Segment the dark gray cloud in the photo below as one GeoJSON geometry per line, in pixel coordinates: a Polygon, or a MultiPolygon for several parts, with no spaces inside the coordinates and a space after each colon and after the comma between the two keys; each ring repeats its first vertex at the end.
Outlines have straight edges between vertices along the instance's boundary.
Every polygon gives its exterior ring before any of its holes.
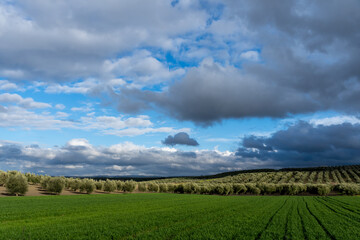
{"type": "Polygon", "coordinates": [[[62,147],[44,148],[34,145],[25,146],[21,144],[4,142],[0,141],[0,170],[19,170],[25,172],[31,172],[55,175],[132,175],[155,176],[173,176],[196,175],[203,175],[247,168],[251,168],[255,164],[259,164],[252,161],[236,161],[237,157],[232,153],[212,150],[182,151],[167,147],[163,148],[148,148],[127,142],[107,147],[103,146],[93,146],[85,139],[73,139],[62,147]]]}
{"type": "Polygon", "coordinates": [[[177,47],[177,42],[173,37],[195,31],[199,31],[205,27],[208,16],[205,10],[198,8],[196,2],[188,3],[180,3],[173,7],[169,1],[154,0],[150,3],[136,0],[130,2],[126,1],[107,0],[100,2],[95,0],[83,1],[71,1],[67,0],[60,3],[47,4],[42,1],[14,1],[0,1],[1,30],[0,49],[1,53],[0,60],[0,75],[9,79],[56,81],[72,81],[89,77],[105,77],[104,60],[113,59],[122,54],[130,52],[138,47],[150,47],[161,48],[169,50],[177,47]]]}
{"type": "MultiPolygon", "coordinates": [[[[355,114],[360,111],[359,103],[360,97],[360,69],[357,65],[360,61],[360,29],[358,28],[360,5],[359,1],[273,1],[265,3],[261,1],[225,1],[224,12],[221,16],[220,20],[226,23],[235,23],[242,27],[243,31],[233,33],[238,39],[246,38],[250,42],[244,43],[257,51],[259,55],[259,61],[237,61],[232,58],[225,62],[206,59],[198,66],[188,69],[186,76],[172,85],[165,91],[161,93],[154,93],[136,90],[124,91],[120,98],[128,99],[132,110],[144,109],[155,106],[161,109],[166,113],[180,120],[188,120],[205,126],[228,118],[261,117],[274,117],[279,118],[293,114],[331,110],[355,114]]],[[[237,55],[247,51],[246,49],[230,43],[229,48],[234,48],[230,53],[237,55]]],[[[124,111],[128,110],[120,102],[119,110],[124,111]]],[[[220,34],[224,40],[229,38],[218,31],[213,34],[220,34]]]]}
{"type": "Polygon", "coordinates": [[[200,145],[199,144],[195,139],[191,138],[190,138],[188,134],[184,132],[180,132],[172,136],[170,135],[162,141],[163,144],[172,146],[179,145],[196,146],[200,145]]]}
{"type": "Polygon", "coordinates": [[[360,124],[342,123],[344,124],[326,126],[322,125],[314,126],[306,122],[301,121],[283,130],[278,131],[269,137],[263,137],[249,136],[244,138],[242,145],[235,154],[242,158],[255,158],[264,161],[275,161],[277,165],[289,167],[294,166],[312,166],[333,165],[360,164],[360,124]]]}

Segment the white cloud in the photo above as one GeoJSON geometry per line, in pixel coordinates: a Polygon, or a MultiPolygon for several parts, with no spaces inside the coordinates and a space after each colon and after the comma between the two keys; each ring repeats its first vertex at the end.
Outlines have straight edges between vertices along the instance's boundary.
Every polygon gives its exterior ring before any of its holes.
{"type": "MultiPolygon", "coordinates": [[[[147,47],[161,48],[167,50],[172,50],[179,47],[178,37],[188,33],[197,32],[206,28],[206,22],[209,17],[205,10],[197,7],[197,0],[188,5],[178,4],[173,7],[169,1],[155,0],[150,2],[137,0],[128,2],[111,0],[107,0],[100,2],[95,0],[83,1],[73,1],[67,0],[57,3],[48,4],[38,0],[25,0],[15,4],[0,3],[0,49],[1,53],[0,60],[3,63],[0,68],[0,75],[14,78],[63,80],[78,79],[97,76],[101,69],[101,65],[106,59],[110,59],[119,54],[131,51],[136,48],[147,47]]],[[[57,91],[59,87],[54,87],[51,91],[57,91]]]]}
{"type": "Polygon", "coordinates": [[[56,104],[55,107],[57,109],[62,110],[66,108],[65,105],[61,104],[56,104]]]}
{"type": "Polygon", "coordinates": [[[256,51],[247,51],[240,54],[240,56],[241,58],[252,61],[258,61],[259,59],[259,53],[256,51]]]}
{"type": "Polygon", "coordinates": [[[33,129],[31,128],[47,130],[51,129],[72,128],[76,127],[74,122],[56,119],[56,117],[48,114],[39,114],[17,106],[9,106],[7,107],[0,108],[0,127],[18,127],[28,129],[33,129]]]}
{"type": "Polygon", "coordinates": [[[7,80],[0,80],[0,90],[13,90],[18,88],[18,86],[14,83],[12,83],[7,80]]]}
{"type": "Polygon", "coordinates": [[[99,85],[99,82],[97,80],[93,79],[86,79],[86,80],[78,82],[71,84],[66,85],[54,84],[48,86],[45,90],[46,93],[65,93],[69,94],[72,93],[76,93],[85,94],[89,92],[97,86],[99,85]]]}
{"type": "Polygon", "coordinates": [[[2,93],[4,94],[0,94],[0,102],[5,103],[13,103],[17,104],[22,107],[27,108],[50,108],[51,106],[51,105],[47,103],[37,102],[35,101],[31,98],[23,98],[19,95],[18,94],[2,93]]]}
{"type": "Polygon", "coordinates": [[[111,74],[115,76],[121,76],[125,78],[130,81],[134,81],[136,85],[137,84],[143,85],[144,84],[152,84],[165,81],[170,79],[176,77],[180,76],[186,72],[182,69],[171,70],[166,66],[158,60],[152,56],[150,52],[146,50],[138,50],[140,51],[135,51],[133,55],[112,60],[106,60],[103,67],[106,74],[111,74]]]}
{"type": "Polygon", "coordinates": [[[25,147],[20,144],[10,144],[4,143],[0,148],[0,168],[5,170],[12,169],[20,169],[27,172],[38,172],[42,171],[47,174],[56,175],[112,175],[120,173],[124,175],[174,176],[185,175],[201,175],[205,174],[218,173],[226,169],[228,171],[246,168],[254,165],[251,161],[245,160],[241,161],[237,161],[233,152],[225,152],[210,150],[204,150],[192,152],[185,152],[171,148],[159,148],[153,147],[149,148],[129,142],[121,143],[107,147],[105,146],[94,146],[89,143],[87,139],[71,139],[65,146],[58,148],[46,148],[29,146],[25,147]]]}
{"type": "Polygon", "coordinates": [[[323,126],[338,125],[343,123],[360,124],[360,120],[358,117],[352,116],[346,116],[340,115],[342,116],[327,117],[325,118],[311,119],[309,122],[314,125],[325,125],[323,126]]]}

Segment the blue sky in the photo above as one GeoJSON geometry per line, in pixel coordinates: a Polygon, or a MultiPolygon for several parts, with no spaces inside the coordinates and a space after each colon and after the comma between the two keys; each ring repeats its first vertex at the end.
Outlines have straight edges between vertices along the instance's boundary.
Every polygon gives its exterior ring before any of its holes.
{"type": "Polygon", "coordinates": [[[270,2],[217,0],[205,1],[114,1],[67,1],[57,2],[0,0],[0,127],[0,170],[13,169],[53,175],[147,175],[160,176],[200,175],[244,169],[358,164],[360,147],[359,127],[360,74],[358,67],[360,53],[358,24],[360,7],[357,1],[338,2],[280,1],[270,2]],[[166,139],[172,139],[168,145],[166,139]]]}

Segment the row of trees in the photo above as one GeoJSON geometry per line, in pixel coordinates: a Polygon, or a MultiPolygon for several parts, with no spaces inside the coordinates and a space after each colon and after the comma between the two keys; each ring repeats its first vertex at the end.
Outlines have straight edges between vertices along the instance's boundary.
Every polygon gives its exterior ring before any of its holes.
{"type": "Polygon", "coordinates": [[[142,192],[160,192],[177,193],[200,194],[232,195],[237,194],[244,194],[263,195],[272,194],[291,195],[306,194],[327,195],[332,191],[342,194],[351,195],[355,195],[360,194],[360,184],[347,184],[349,183],[332,185],[326,184],[312,184],[290,183],[275,184],[269,183],[244,183],[246,184],[236,183],[232,184],[228,183],[215,183],[198,184],[189,182],[177,184],[171,183],[157,183],[153,182],[147,183],[143,182],[138,184],[138,190],[142,192]]]}
{"type": "MultiPolygon", "coordinates": [[[[140,192],[158,192],[177,193],[200,194],[214,194],[221,195],[244,194],[252,194],[256,195],[265,194],[274,194],[295,195],[308,193],[310,194],[327,195],[332,191],[342,194],[351,195],[355,195],[360,194],[360,184],[352,183],[327,184],[301,183],[297,183],[293,181],[280,181],[277,184],[264,182],[246,183],[226,183],[213,181],[203,180],[199,182],[189,181],[178,183],[165,182],[161,180],[137,183],[133,181],[122,181],[116,180],[96,181],[92,179],[86,179],[44,176],[33,174],[25,174],[15,171],[4,172],[0,170],[0,186],[6,186],[8,193],[16,195],[24,195],[28,190],[28,184],[40,184],[41,188],[46,191],[53,194],[59,194],[65,189],[90,194],[96,190],[108,192],[120,191],[121,192],[132,192],[136,190],[140,192]]],[[[294,173],[288,172],[282,179],[288,179],[294,176],[294,173]]],[[[310,178],[316,174],[309,173],[307,177],[310,178]]],[[[304,175],[296,173],[300,180],[304,175]]],[[[327,178],[325,174],[322,177],[327,178]]]]}
{"type": "Polygon", "coordinates": [[[100,190],[107,192],[121,191],[124,192],[133,192],[137,186],[136,182],[132,181],[116,181],[112,180],[100,181],[96,181],[92,179],[86,179],[58,177],[54,177],[32,174],[28,173],[24,174],[16,171],[7,171],[9,172],[0,171],[0,186],[5,186],[8,192],[13,195],[24,195],[28,190],[28,184],[40,184],[41,188],[46,191],[53,194],[59,194],[65,189],[71,190],[89,194],[93,193],[95,189],[100,190]]]}
{"type": "Polygon", "coordinates": [[[349,167],[344,167],[317,169],[306,171],[275,171],[263,172],[241,173],[235,175],[218,178],[209,179],[193,178],[171,178],[159,180],[156,182],[163,183],[175,183],[194,182],[200,184],[204,182],[217,183],[269,183],[273,184],[294,183],[300,183],[305,184],[309,183],[314,184],[335,184],[352,183],[356,183],[360,184],[360,166],[347,166],[349,167]]]}

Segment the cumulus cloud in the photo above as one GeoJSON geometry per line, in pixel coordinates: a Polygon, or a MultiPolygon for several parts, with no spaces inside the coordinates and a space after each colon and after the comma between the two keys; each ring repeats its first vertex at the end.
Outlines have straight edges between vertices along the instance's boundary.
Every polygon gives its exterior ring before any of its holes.
{"type": "Polygon", "coordinates": [[[4,94],[0,94],[0,103],[10,103],[16,104],[24,108],[50,108],[51,106],[50,104],[41,102],[37,102],[35,101],[31,98],[24,98],[17,94],[3,93],[4,94]]]}
{"type": "MultiPolygon", "coordinates": [[[[213,53],[213,46],[208,42],[215,39],[217,49],[232,48],[223,57],[214,54],[214,59],[205,59],[198,66],[190,68],[180,81],[176,81],[161,93],[154,93],[147,91],[124,90],[118,98],[120,111],[136,112],[156,106],[162,109],[168,114],[180,120],[187,120],[206,125],[229,118],[264,117],[274,117],[279,118],[294,114],[333,110],[348,114],[359,113],[360,73],[358,66],[360,60],[359,33],[358,27],[360,4],[356,1],[323,3],[306,1],[291,1],[262,4],[258,1],[244,1],[225,1],[223,14],[211,24],[212,38],[205,36],[197,43],[207,51],[213,53]],[[232,23],[234,20],[242,29],[234,28],[233,35],[215,28],[216,24],[232,23]],[[234,37],[247,40],[238,45],[223,43],[230,40],[234,37]],[[224,41],[217,42],[216,36],[224,41]],[[249,59],[262,61],[243,61],[249,59]],[[255,51],[246,49],[260,49],[255,51]]],[[[208,54],[204,52],[202,59],[208,54]]]]}
{"type": "Polygon", "coordinates": [[[273,161],[278,166],[296,167],[303,166],[341,165],[354,164],[358,164],[360,159],[359,157],[360,149],[360,124],[345,123],[332,125],[313,125],[307,122],[301,121],[283,130],[280,130],[267,137],[248,136],[243,139],[242,145],[235,154],[242,158],[250,158],[265,161],[273,161]]]}
{"type": "Polygon", "coordinates": [[[255,163],[248,161],[236,161],[236,156],[231,152],[223,152],[216,150],[199,150],[192,152],[186,152],[170,148],[149,148],[128,142],[118,144],[107,147],[103,146],[93,146],[85,139],[72,139],[62,147],[52,148],[46,148],[31,146],[27,146],[17,143],[10,143],[4,142],[0,144],[0,168],[4,170],[15,169],[29,172],[44,173],[54,175],[120,175],[167,176],[202,175],[251,167],[255,163]]]}
{"type": "Polygon", "coordinates": [[[163,144],[171,146],[180,145],[194,146],[198,146],[199,144],[195,139],[191,138],[190,137],[187,133],[183,132],[179,132],[173,136],[170,135],[162,141],[163,144]]]}
{"type": "Polygon", "coordinates": [[[0,80],[0,90],[14,90],[18,88],[18,86],[14,83],[10,82],[7,80],[0,80]]]}
{"type": "Polygon", "coordinates": [[[220,121],[225,118],[264,117],[268,116],[277,117],[283,117],[290,113],[310,112],[318,108],[318,104],[310,98],[306,98],[300,93],[293,89],[278,85],[245,75],[238,69],[232,66],[224,66],[215,62],[211,59],[205,59],[199,67],[195,67],[189,70],[184,78],[169,87],[169,90],[161,93],[156,93],[148,91],[142,92],[132,89],[133,90],[124,91],[119,95],[120,101],[118,108],[122,111],[135,112],[140,109],[147,109],[149,102],[166,109],[173,117],[183,120],[189,120],[200,124],[207,125],[211,124],[215,121],[220,121]],[[127,102],[122,100],[127,98],[127,102]]]}
{"type": "MultiPolygon", "coordinates": [[[[87,116],[81,116],[75,120],[67,118],[71,115],[65,112],[57,112],[54,114],[47,112],[43,112],[39,113],[31,109],[27,109],[21,106],[29,106],[30,101],[26,101],[27,105],[22,104],[21,100],[17,105],[4,106],[0,105],[0,127],[12,128],[16,127],[24,129],[50,130],[57,129],[69,129],[92,130],[104,135],[127,136],[135,136],[153,133],[171,133],[179,131],[191,131],[187,128],[181,128],[181,129],[168,126],[169,127],[155,127],[151,121],[149,116],[142,115],[131,117],[102,115],[98,116],[94,114],[87,114],[87,116]]],[[[23,100],[20,96],[15,94],[15,96],[10,95],[10,98],[0,96],[0,102],[11,99],[23,100]]],[[[70,110],[74,111],[87,112],[92,110],[91,106],[86,106],[81,108],[73,108],[70,110]]],[[[39,103],[33,102],[30,106],[43,106],[39,103]]]]}
{"type": "Polygon", "coordinates": [[[133,2],[108,0],[100,2],[96,1],[67,1],[59,3],[47,4],[41,1],[26,1],[21,2],[11,1],[5,1],[0,4],[0,33],[2,37],[0,41],[0,50],[2,54],[0,58],[0,75],[14,79],[36,79],[54,81],[68,81],[83,78],[100,76],[104,62],[117,56],[121,53],[127,53],[138,47],[156,47],[169,50],[178,48],[180,44],[177,39],[180,35],[198,31],[205,28],[208,15],[205,10],[201,9],[196,0],[189,4],[181,4],[172,5],[170,1],[157,0],[152,2],[134,1],[133,2]]]}
{"type": "Polygon", "coordinates": [[[161,62],[157,59],[152,56],[151,52],[144,50],[138,50],[133,53],[133,55],[120,58],[113,60],[106,60],[103,67],[105,72],[114,76],[120,76],[124,77],[127,81],[131,81],[133,83],[132,86],[139,87],[146,85],[154,84],[166,81],[170,79],[176,78],[185,73],[184,69],[179,69],[171,70],[161,62]]]}

